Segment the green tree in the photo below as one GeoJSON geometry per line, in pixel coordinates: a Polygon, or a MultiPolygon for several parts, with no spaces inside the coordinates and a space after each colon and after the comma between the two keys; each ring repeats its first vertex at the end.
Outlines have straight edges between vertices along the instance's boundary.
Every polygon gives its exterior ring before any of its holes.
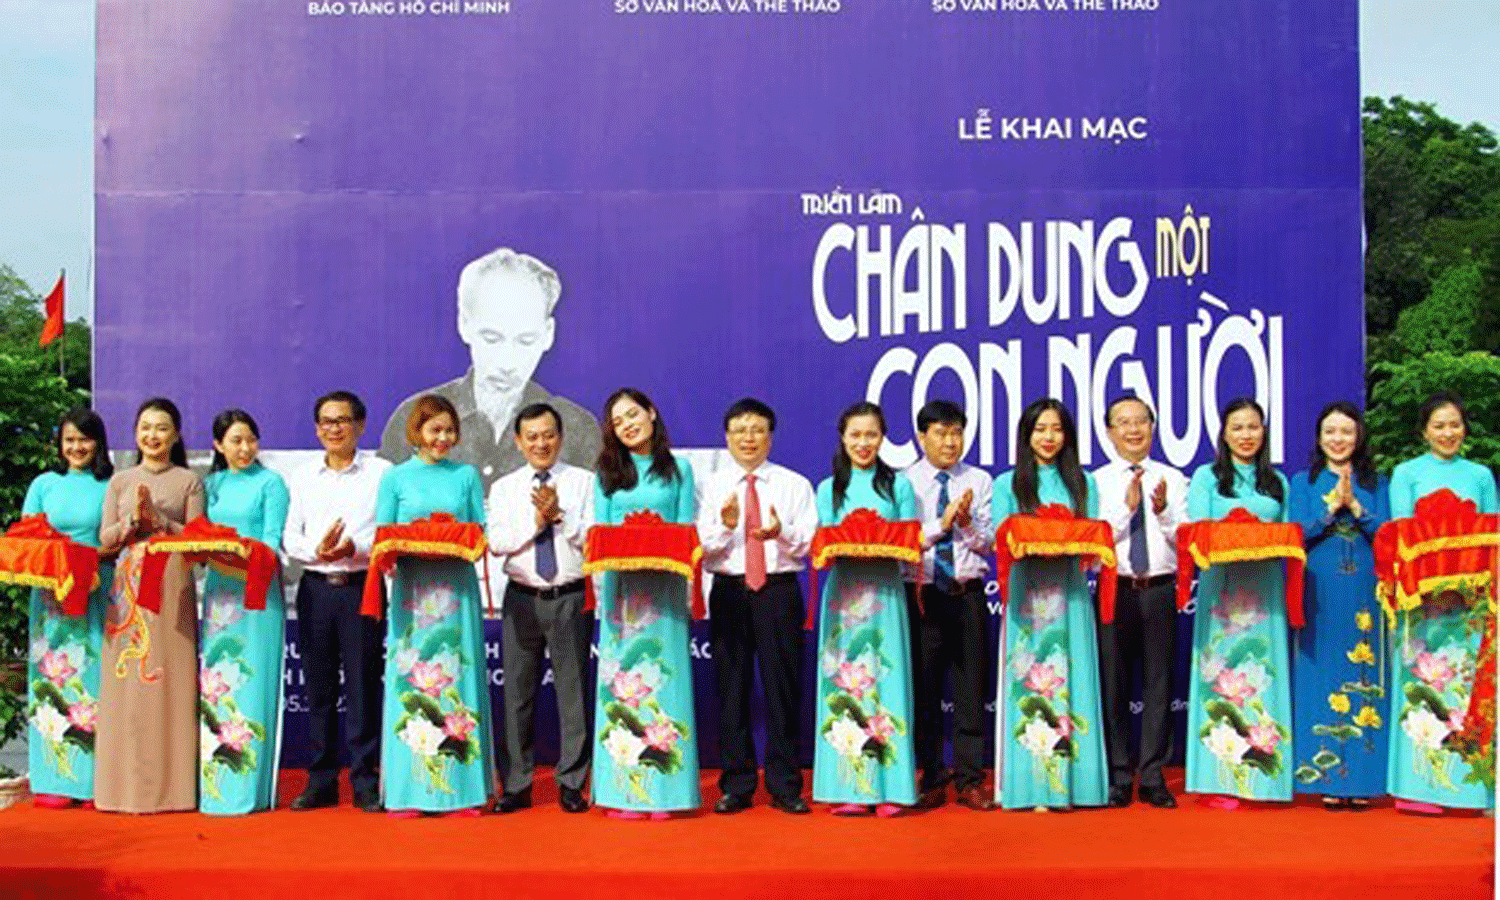
{"type": "Polygon", "coordinates": [[[1394,328],[1402,311],[1424,301],[1442,273],[1467,262],[1479,263],[1486,286],[1484,296],[1496,298],[1497,266],[1500,261],[1500,158],[1496,136],[1480,123],[1461,125],[1440,115],[1432,104],[1396,96],[1389,99],[1366,97],[1363,104],[1364,192],[1366,240],[1366,317],[1368,334],[1381,337],[1394,328]]]}
{"type": "MultiPolygon", "coordinates": [[[[54,427],[63,413],[88,399],[86,393],[69,386],[56,372],[55,361],[42,354],[19,354],[0,351],[0,523],[9,524],[19,517],[26,490],[32,480],[55,460],[54,427]]],[[[0,585],[0,744],[14,737],[24,726],[25,681],[24,670],[28,641],[28,589],[0,585]]]]}
{"type": "MultiPolygon", "coordinates": [[[[62,414],[72,407],[87,402],[91,379],[91,336],[89,326],[81,320],[66,323],[61,348],[65,351],[63,374],[59,374],[58,343],[43,348],[37,344],[45,320],[41,297],[7,265],[0,264],[0,529],[18,519],[26,490],[32,480],[56,459],[52,432],[62,414]]],[[[24,726],[25,689],[24,670],[28,638],[28,589],[0,585],[0,745],[14,737],[24,726]]]]}
{"type": "Polygon", "coordinates": [[[1494,468],[1500,466],[1500,357],[1484,351],[1472,351],[1464,354],[1432,352],[1400,362],[1376,363],[1373,374],[1379,379],[1373,389],[1366,419],[1377,467],[1387,471],[1396,464],[1425,452],[1427,447],[1417,429],[1417,412],[1422,403],[1439,390],[1456,390],[1464,399],[1469,422],[1469,432],[1463,453],[1471,460],[1494,468]]]}

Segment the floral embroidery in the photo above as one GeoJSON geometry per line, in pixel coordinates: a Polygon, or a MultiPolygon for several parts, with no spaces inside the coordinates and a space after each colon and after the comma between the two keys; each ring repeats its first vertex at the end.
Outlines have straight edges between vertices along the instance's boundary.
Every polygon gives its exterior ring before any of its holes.
{"type": "Polygon", "coordinates": [[[1012,658],[1010,695],[1014,697],[1012,737],[1030,755],[1035,773],[1046,779],[1048,787],[1054,793],[1066,793],[1064,774],[1079,750],[1075,736],[1089,733],[1088,721],[1071,710],[1070,669],[1067,653],[1066,602],[1065,585],[1054,580],[1031,583],[1017,610],[1017,632],[1010,654],[1012,658]],[[1025,661],[1024,668],[1016,664],[1025,661]]]}
{"type": "MultiPolygon", "coordinates": [[[[684,763],[682,741],[690,736],[686,722],[670,717],[660,703],[661,691],[675,674],[663,661],[663,644],[653,637],[638,637],[628,643],[623,640],[612,645],[623,652],[601,658],[598,684],[606,722],[597,740],[614,764],[617,789],[643,805],[652,802],[648,784],[654,772],[669,776],[682,770],[684,763]]],[[[658,614],[624,609],[610,620],[622,630],[638,631],[629,624],[655,621],[658,614]]],[[[621,597],[621,606],[654,602],[646,593],[621,597]]]]}
{"type": "Polygon", "coordinates": [[[1430,787],[1452,792],[1460,790],[1454,780],[1455,766],[1463,765],[1462,783],[1486,784],[1491,772],[1484,758],[1465,753],[1460,737],[1469,708],[1477,666],[1476,646],[1492,611],[1477,593],[1447,590],[1433,602],[1405,613],[1401,639],[1403,676],[1400,680],[1404,702],[1397,716],[1401,732],[1415,750],[1411,759],[1412,772],[1430,787]]]}
{"type": "Polygon", "coordinates": [[[455,794],[450,777],[453,765],[467,765],[480,756],[479,715],[465,702],[457,686],[459,675],[470,662],[461,649],[461,630],[449,622],[459,609],[458,596],[450,586],[441,582],[413,583],[401,606],[413,616],[392,649],[395,668],[402,681],[387,688],[400,691],[399,701],[403,711],[392,727],[392,733],[412,754],[413,781],[424,782],[428,791],[435,794],[455,794]]]}
{"type": "Polygon", "coordinates": [[[883,606],[876,583],[850,576],[830,600],[831,622],[820,653],[820,671],[833,687],[823,700],[824,717],[818,733],[838,757],[837,773],[841,782],[863,796],[876,797],[875,767],[890,767],[898,761],[894,737],[906,734],[907,724],[883,704],[879,682],[893,665],[883,652],[884,634],[873,622],[883,606]]]}
{"type": "Polygon", "coordinates": [[[1267,696],[1276,675],[1270,661],[1270,647],[1266,639],[1253,631],[1268,618],[1265,602],[1252,585],[1239,584],[1227,587],[1211,610],[1217,630],[1198,654],[1197,667],[1203,698],[1205,718],[1198,737],[1209,754],[1218,762],[1218,782],[1242,796],[1251,792],[1250,779],[1254,771],[1275,778],[1284,767],[1282,743],[1290,738],[1289,728],[1275,719],[1267,705],[1267,696]]]}
{"type": "Polygon", "coordinates": [[[29,657],[37,673],[30,685],[31,700],[27,710],[28,720],[48,752],[47,757],[59,778],[75,782],[82,780],[73,768],[79,756],[91,756],[94,751],[97,699],[85,686],[82,676],[85,670],[97,663],[97,655],[86,646],[86,619],[65,617],[54,600],[45,602],[35,629],[37,637],[29,645],[29,657]]]}
{"type": "MultiPolygon", "coordinates": [[[[1374,751],[1376,741],[1384,739],[1370,733],[1383,727],[1383,721],[1376,708],[1369,702],[1385,697],[1385,691],[1379,682],[1378,664],[1369,640],[1361,639],[1345,655],[1349,662],[1357,667],[1351,679],[1343,681],[1338,690],[1328,696],[1328,709],[1342,717],[1314,724],[1311,729],[1312,734],[1320,739],[1310,757],[1294,769],[1293,776],[1300,784],[1312,784],[1325,779],[1348,774],[1344,746],[1348,741],[1361,740],[1366,750],[1374,751]],[[1358,713],[1350,715],[1356,697],[1361,698],[1358,713]]],[[[1358,632],[1367,633],[1374,629],[1374,617],[1369,609],[1360,609],[1353,614],[1358,632]]]]}
{"type": "MultiPolygon", "coordinates": [[[[255,770],[266,734],[264,724],[244,715],[235,695],[253,678],[254,671],[245,657],[245,643],[240,637],[226,633],[222,627],[213,639],[207,642],[199,677],[200,765],[202,789],[207,797],[224,800],[218,781],[225,772],[241,775],[255,770]]],[[[238,616],[228,621],[238,621],[238,616]]]]}

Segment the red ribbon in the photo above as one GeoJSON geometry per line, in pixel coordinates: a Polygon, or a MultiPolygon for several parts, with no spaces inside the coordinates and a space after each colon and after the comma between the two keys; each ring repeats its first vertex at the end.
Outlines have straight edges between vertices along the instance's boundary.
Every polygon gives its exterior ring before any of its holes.
{"type": "Polygon", "coordinates": [[[168,555],[179,552],[189,563],[217,562],[245,576],[244,608],[248,610],[265,610],[267,590],[280,567],[276,552],[263,542],[243,537],[232,527],[212,523],[204,516],[189,522],[179,534],[158,533],[141,543],[142,563],[137,605],[159,614],[162,600],[162,584],[168,555]]]}
{"type": "MultiPolygon", "coordinates": [[[[689,580],[692,618],[703,619],[707,615],[702,592],[702,553],[695,525],[669,523],[652,510],[640,510],[627,514],[620,525],[594,525],[586,538],[584,570],[585,576],[608,571],[664,571],[682,575],[689,580]]],[[[586,584],[585,612],[596,608],[596,598],[591,577],[586,584]]]]}
{"type": "Polygon", "coordinates": [[[1197,563],[1205,567],[1229,562],[1280,558],[1285,560],[1286,570],[1285,598],[1289,626],[1299,628],[1305,625],[1303,598],[1305,552],[1301,527],[1295,523],[1269,523],[1260,521],[1254,514],[1238,506],[1221,520],[1207,520],[1180,525],[1177,537],[1178,566],[1176,584],[1178,610],[1185,610],[1190,600],[1192,578],[1197,563]]]}
{"type": "Polygon", "coordinates": [[[73,541],[66,535],[52,527],[43,512],[23,517],[11,526],[0,539],[0,580],[40,586],[57,594],[65,615],[80,616],[86,614],[88,596],[96,585],[99,556],[97,549],[73,541]],[[46,583],[40,585],[34,584],[39,580],[46,583]],[[67,591],[57,590],[66,585],[67,591]]]}
{"type": "Polygon", "coordinates": [[[430,516],[407,523],[380,526],[377,531],[362,595],[361,614],[378,619],[384,616],[384,577],[402,556],[432,559],[460,559],[472,563],[484,556],[486,595],[489,587],[486,540],[483,528],[476,523],[459,522],[450,513],[435,513],[430,516]]]}
{"type": "Polygon", "coordinates": [[[859,508],[850,512],[839,524],[820,527],[815,534],[810,548],[809,587],[805,628],[814,629],[818,604],[817,570],[827,568],[838,558],[868,559],[883,558],[914,565],[917,573],[917,595],[920,608],[922,576],[922,535],[920,522],[913,520],[886,520],[873,509],[859,508]]]}
{"type": "Polygon", "coordinates": [[[1097,580],[1100,621],[1106,624],[1113,623],[1116,601],[1117,575],[1112,528],[1107,522],[1077,517],[1069,507],[1059,504],[1049,504],[1039,507],[1033,515],[1011,515],[998,528],[996,538],[997,579],[1003,599],[1007,594],[1009,569],[1014,562],[1022,558],[1080,556],[1080,566],[1096,559],[1102,565],[1097,580]]]}

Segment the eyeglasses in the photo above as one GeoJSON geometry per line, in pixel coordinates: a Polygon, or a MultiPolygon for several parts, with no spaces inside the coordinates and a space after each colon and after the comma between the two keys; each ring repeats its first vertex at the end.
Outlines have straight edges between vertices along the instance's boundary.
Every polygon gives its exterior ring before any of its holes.
{"type": "Polygon", "coordinates": [[[736,426],[728,429],[728,434],[733,437],[751,436],[756,437],[761,437],[770,433],[768,427],[756,425],[747,427],[743,426],[736,426]]]}
{"type": "Polygon", "coordinates": [[[316,423],[320,429],[328,431],[351,426],[356,420],[352,417],[346,416],[334,418],[319,418],[316,423]]]}

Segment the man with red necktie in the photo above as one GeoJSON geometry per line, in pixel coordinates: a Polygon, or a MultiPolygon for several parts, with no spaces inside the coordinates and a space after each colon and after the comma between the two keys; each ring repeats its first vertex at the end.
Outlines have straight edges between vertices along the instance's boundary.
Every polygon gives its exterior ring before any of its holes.
{"type": "Polygon", "coordinates": [[[727,447],[736,465],[713,473],[705,483],[697,525],[704,554],[704,566],[714,577],[710,598],[710,630],[720,704],[721,792],[714,812],[728,815],[749,808],[757,785],[757,761],[751,733],[751,678],[758,659],[767,720],[765,780],[773,808],[802,815],[810,810],[802,795],[802,774],[799,760],[804,604],[798,576],[818,524],[814,493],[806,477],[768,461],[776,420],[773,410],[760,401],[748,397],[733,404],[724,416],[727,447]]]}

